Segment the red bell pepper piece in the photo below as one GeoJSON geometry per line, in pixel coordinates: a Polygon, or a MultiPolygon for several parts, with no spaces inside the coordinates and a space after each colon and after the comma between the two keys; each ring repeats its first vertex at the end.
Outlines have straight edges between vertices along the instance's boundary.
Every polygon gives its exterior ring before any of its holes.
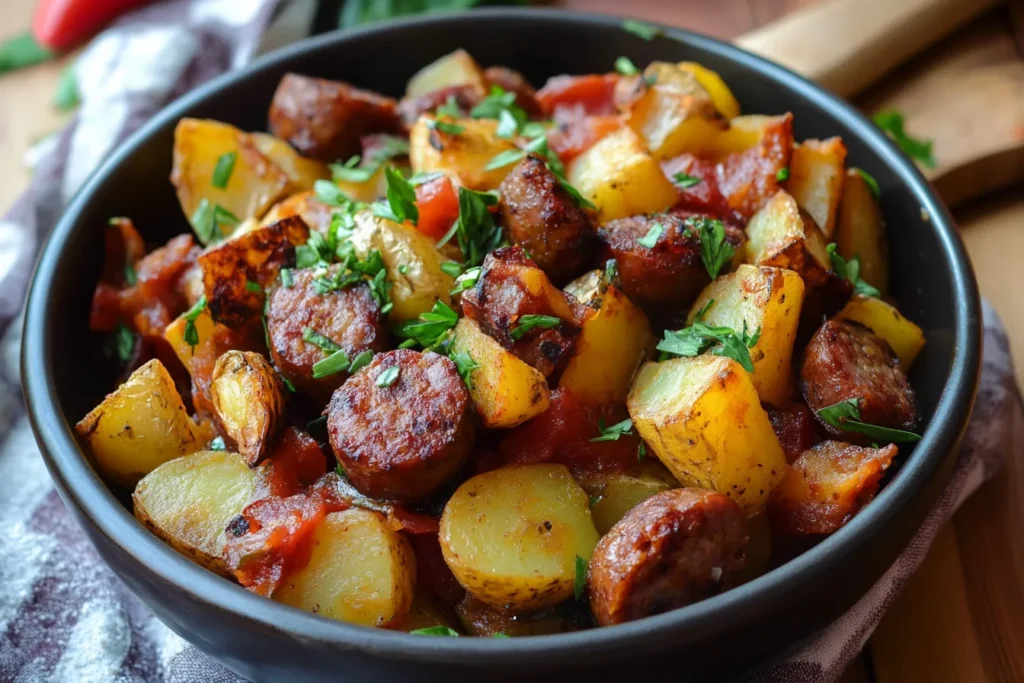
{"type": "Polygon", "coordinates": [[[459,214],[458,196],[449,178],[445,177],[440,177],[416,187],[417,206],[419,214],[419,219],[417,225],[418,230],[430,238],[437,240],[443,237],[458,218],[459,214]]]}

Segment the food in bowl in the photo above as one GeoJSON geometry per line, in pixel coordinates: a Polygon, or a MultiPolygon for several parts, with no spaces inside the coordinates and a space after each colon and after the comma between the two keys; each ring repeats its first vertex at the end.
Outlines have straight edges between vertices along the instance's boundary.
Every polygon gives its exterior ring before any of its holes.
{"type": "Polygon", "coordinates": [[[720,77],[694,63],[653,63],[642,71],[619,59],[617,73],[554,77],[537,92],[519,73],[503,67],[483,68],[459,50],[416,73],[400,101],[346,84],[289,74],[270,103],[270,133],[244,132],[223,123],[185,118],[176,129],[172,181],[193,230],[149,251],[129,218],[113,218],[106,227],[106,259],[89,320],[123,362],[124,381],[76,427],[98,471],[113,485],[131,490],[136,518],[183,555],[263,596],[334,619],[425,634],[537,635],[630,621],[695,602],[755,578],[811,542],[836,531],[873,499],[901,444],[918,440],[919,409],[906,374],[924,342],[923,333],[888,300],[885,234],[871,177],[847,165],[841,139],[793,141],[792,115],[745,115],[720,77]]]}

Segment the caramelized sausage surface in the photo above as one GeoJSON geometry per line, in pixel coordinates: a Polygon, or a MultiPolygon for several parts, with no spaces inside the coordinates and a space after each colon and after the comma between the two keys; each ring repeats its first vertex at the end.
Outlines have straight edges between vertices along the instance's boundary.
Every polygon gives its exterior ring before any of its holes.
{"type": "Polygon", "coordinates": [[[749,540],[746,516],[737,504],[718,492],[703,489],[683,488],[659,493],[634,508],[600,540],[590,560],[588,576],[591,610],[601,626],[621,623],[664,612],[707,598],[735,585],[738,573],[744,565],[746,548],[749,540]]]}
{"type": "Polygon", "coordinates": [[[426,498],[461,468],[473,447],[473,416],[469,394],[452,361],[439,354],[400,349],[377,355],[369,365],[355,374],[335,392],[327,410],[330,445],[353,486],[365,495],[375,498],[412,502],[426,498]],[[394,373],[398,373],[390,384],[383,387],[382,372],[394,373]]]}
{"type": "Polygon", "coordinates": [[[517,165],[500,184],[501,208],[504,225],[510,238],[523,247],[555,284],[562,285],[592,266],[597,248],[597,239],[587,215],[572,199],[542,160],[530,155],[517,165]]]}
{"type": "Polygon", "coordinates": [[[329,278],[340,266],[335,265],[326,270],[326,275],[318,276],[313,268],[292,271],[293,284],[289,288],[280,283],[270,296],[266,318],[271,356],[278,370],[301,391],[326,400],[348,375],[343,371],[316,380],[313,376],[313,365],[327,357],[329,352],[304,339],[304,330],[308,328],[334,342],[352,358],[366,349],[375,352],[385,351],[388,337],[382,324],[378,306],[367,285],[361,284],[342,289],[320,293],[315,282],[320,277],[329,278]]]}
{"type": "Polygon", "coordinates": [[[328,162],[346,159],[361,152],[360,137],[367,134],[399,132],[400,124],[396,100],[372,92],[358,89],[346,83],[287,73],[281,80],[272,101],[269,112],[270,130],[274,135],[287,141],[303,155],[328,162]]]}
{"type": "Polygon", "coordinates": [[[914,392],[906,377],[899,367],[899,360],[887,343],[865,327],[853,322],[832,320],[822,325],[812,338],[805,350],[800,373],[801,387],[805,401],[827,432],[847,441],[866,443],[870,440],[852,432],[841,430],[824,422],[816,413],[821,409],[849,399],[859,399],[859,408],[862,422],[880,426],[913,431],[917,421],[917,404],[914,392]]]}

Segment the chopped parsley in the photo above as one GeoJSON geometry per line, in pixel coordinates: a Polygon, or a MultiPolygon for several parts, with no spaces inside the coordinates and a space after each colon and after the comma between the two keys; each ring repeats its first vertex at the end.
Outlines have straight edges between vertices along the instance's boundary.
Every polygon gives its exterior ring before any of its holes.
{"type": "Polygon", "coordinates": [[[336,185],[329,180],[319,179],[314,182],[314,193],[317,200],[322,203],[331,206],[346,206],[352,203],[351,198],[347,195],[336,185]]]}
{"type": "Polygon", "coordinates": [[[221,155],[217,160],[211,179],[211,185],[216,188],[225,189],[228,184],[237,160],[238,152],[232,151],[221,155]]]}
{"type": "Polygon", "coordinates": [[[730,262],[736,251],[726,239],[724,225],[720,220],[704,217],[690,217],[684,221],[687,226],[698,231],[700,242],[701,257],[707,271],[711,278],[715,279],[724,266],[730,262]]]}
{"type": "Polygon", "coordinates": [[[695,317],[695,320],[702,321],[707,313],[714,304],[716,299],[711,298],[699,309],[695,317]]]}
{"type": "Polygon", "coordinates": [[[590,439],[591,442],[616,441],[622,436],[627,436],[632,434],[633,422],[631,417],[613,425],[605,427],[599,419],[599,436],[590,439]]]}
{"type": "Polygon", "coordinates": [[[874,123],[886,133],[902,150],[907,156],[928,168],[935,168],[937,163],[933,155],[933,142],[913,137],[905,131],[905,120],[903,114],[894,110],[887,110],[876,113],[873,117],[874,123]]]}
{"type": "Polygon", "coordinates": [[[462,115],[462,111],[456,100],[455,96],[451,94],[447,96],[446,101],[435,109],[435,116],[440,117],[460,118],[462,115]]]}
{"type": "Polygon", "coordinates": [[[52,100],[52,104],[59,112],[64,113],[69,112],[79,105],[80,101],[80,93],[74,65],[70,65],[62,71],[57,87],[52,100]]]}
{"type": "Polygon", "coordinates": [[[282,268],[279,273],[282,285],[286,288],[290,288],[294,285],[294,281],[292,273],[292,269],[288,268],[282,268]]]}
{"type": "Polygon", "coordinates": [[[775,178],[777,182],[784,182],[789,179],[790,172],[788,167],[783,167],[776,172],[775,178]]]}
{"type": "Polygon", "coordinates": [[[367,183],[378,170],[379,166],[375,165],[365,166],[360,166],[361,158],[358,154],[351,157],[343,164],[336,163],[329,166],[332,173],[332,179],[335,183],[342,182],[367,183]]]}
{"type": "Polygon", "coordinates": [[[222,436],[218,436],[211,440],[207,448],[212,451],[226,451],[226,445],[224,440],[222,436]]]}
{"type": "Polygon", "coordinates": [[[691,326],[678,331],[666,330],[662,341],[657,345],[657,349],[662,352],[662,358],[672,355],[688,357],[695,357],[709,350],[712,355],[728,357],[737,362],[750,373],[754,371],[753,365],[749,351],[757,342],[760,336],[760,328],[752,335],[748,334],[745,322],[742,332],[738,333],[731,328],[723,326],[711,326],[696,320],[691,326]]]}
{"type": "Polygon", "coordinates": [[[681,172],[674,174],[673,181],[679,188],[686,189],[692,187],[703,182],[700,177],[692,176],[681,172]]]}
{"type": "Polygon", "coordinates": [[[853,168],[862,178],[868,186],[871,192],[876,199],[880,199],[880,188],[876,180],[872,175],[860,168],[853,168]]]}
{"type": "Polygon", "coordinates": [[[450,295],[455,295],[472,288],[476,285],[482,272],[482,268],[479,266],[467,269],[464,273],[456,278],[455,285],[450,291],[450,295]]]}
{"type": "Polygon", "coordinates": [[[205,198],[200,201],[190,219],[191,224],[198,238],[204,246],[223,238],[226,234],[221,230],[221,226],[232,228],[242,222],[239,218],[219,204],[212,204],[205,198]]]}
{"type": "Polygon", "coordinates": [[[333,353],[342,350],[340,346],[332,340],[309,327],[304,327],[302,337],[304,341],[315,346],[328,353],[333,353]]]}
{"type": "Polygon", "coordinates": [[[185,324],[183,337],[185,342],[194,348],[199,342],[199,337],[195,322],[207,307],[207,299],[204,293],[200,298],[184,315],[185,324]]]}
{"type": "Polygon", "coordinates": [[[131,263],[126,261],[123,270],[123,274],[126,285],[133,286],[137,284],[138,279],[136,270],[131,263]]]}
{"type": "Polygon", "coordinates": [[[375,384],[378,387],[384,388],[392,386],[398,379],[400,372],[399,366],[390,366],[378,374],[375,384]]]}
{"type": "Polygon", "coordinates": [[[250,280],[246,280],[246,290],[251,293],[263,293],[263,288],[259,284],[250,280]]]}
{"type": "Polygon", "coordinates": [[[350,367],[351,362],[347,354],[344,350],[338,349],[325,358],[315,363],[312,367],[312,375],[314,379],[320,379],[346,370],[350,367]]]}
{"type": "Polygon", "coordinates": [[[638,449],[637,458],[638,463],[642,463],[646,457],[647,453],[646,446],[643,440],[641,439],[638,449]]]}
{"type": "Polygon", "coordinates": [[[629,19],[623,21],[622,28],[628,32],[633,34],[645,40],[649,41],[658,36],[662,35],[662,30],[658,27],[645,22],[629,19]]]}
{"type": "Polygon", "coordinates": [[[385,175],[387,183],[386,202],[376,202],[370,206],[375,215],[399,223],[404,223],[407,219],[414,224],[418,221],[419,213],[416,204],[416,198],[415,189],[404,177],[400,171],[391,167],[385,167],[385,175]]]}
{"type": "MultiPolygon", "coordinates": [[[[343,465],[337,461],[335,471],[339,476],[343,478],[347,478],[347,473],[343,465]]],[[[325,420],[326,422],[326,416],[324,416],[325,420]]]]}
{"type": "Polygon", "coordinates": [[[348,370],[349,374],[353,374],[367,365],[371,362],[373,355],[373,351],[368,349],[356,355],[352,360],[348,370]]]}
{"type": "Polygon", "coordinates": [[[438,625],[408,631],[413,635],[430,636],[453,637],[459,637],[459,633],[450,627],[442,625],[438,625]]]}
{"type": "Polygon", "coordinates": [[[881,292],[877,289],[860,278],[860,264],[859,257],[855,256],[847,260],[839,254],[835,243],[831,243],[825,247],[830,259],[833,271],[851,283],[856,293],[868,297],[881,298],[881,292]]]}
{"type": "Polygon", "coordinates": [[[587,561],[582,557],[576,554],[575,561],[574,599],[578,602],[584,593],[586,579],[587,561]]]}
{"type": "Polygon", "coordinates": [[[118,323],[114,330],[114,340],[118,357],[122,364],[126,364],[131,360],[134,350],[136,341],[136,337],[133,331],[122,323],[118,323]]]}
{"type": "Polygon", "coordinates": [[[465,130],[465,126],[447,121],[437,120],[427,122],[428,127],[450,135],[461,135],[465,130]]]}
{"type": "Polygon", "coordinates": [[[437,179],[445,177],[443,172],[437,171],[431,172],[421,172],[415,173],[407,180],[414,188],[437,179]]]}
{"type": "Polygon", "coordinates": [[[649,249],[653,249],[664,232],[664,228],[661,223],[655,222],[644,237],[637,239],[637,243],[649,249]]]}
{"type": "Polygon", "coordinates": [[[481,367],[472,357],[468,352],[449,352],[449,357],[454,363],[461,378],[462,378],[468,389],[473,390],[472,372],[481,367]]]}
{"type": "Polygon", "coordinates": [[[521,107],[516,104],[516,93],[508,92],[499,86],[493,84],[490,94],[470,111],[470,116],[477,118],[497,119],[499,123],[495,134],[500,138],[509,139],[515,136],[528,122],[528,115],[521,107]]]}
{"type": "Polygon", "coordinates": [[[639,73],[638,69],[628,57],[620,56],[615,61],[614,65],[617,72],[622,75],[627,76],[632,76],[639,73]]]}
{"type": "Polygon", "coordinates": [[[618,270],[617,261],[614,259],[608,259],[605,264],[604,279],[607,284],[614,284],[618,277],[618,270]]]}
{"type": "Polygon", "coordinates": [[[912,432],[869,424],[862,421],[859,409],[859,398],[851,398],[818,410],[817,415],[828,424],[841,430],[863,434],[880,442],[892,443],[915,442],[920,440],[921,436],[912,432]]]}
{"type": "Polygon", "coordinates": [[[519,340],[529,332],[535,329],[549,329],[561,325],[562,321],[557,317],[546,315],[529,314],[521,316],[516,322],[516,326],[510,330],[510,335],[513,340],[519,340]]]}
{"type": "Polygon", "coordinates": [[[602,499],[604,497],[600,496],[593,495],[589,497],[589,507],[592,508],[598,504],[602,499]]]}
{"type": "Polygon", "coordinates": [[[502,240],[502,230],[496,223],[488,207],[498,204],[498,196],[493,192],[478,192],[461,187],[458,192],[459,216],[449,232],[438,244],[439,248],[454,236],[463,255],[463,264],[470,268],[480,265],[487,253],[498,247],[502,240]]]}
{"type": "Polygon", "coordinates": [[[440,268],[442,272],[452,277],[457,278],[464,272],[461,264],[455,261],[449,261],[441,264],[440,268]]]}
{"type": "Polygon", "coordinates": [[[437,300],[430,311],[422,313],[417,320],[405,323],[399,330],[399,334],[407,338],[407,342],[413,342],[404,348],[418,344],[425,349],[432,349],[445,340],[450,330],[454,328],[458,321],[458,314],[442,301],[437,300]]]}
{"type": "Polygon", "coordinates": [[[544,160],[547,167],[556,177],[561,186],[579,206],[592,210],[596,208],[594,204],[582,196],[565,178],[565,167],[557,153],[549,148],[545,129],[541,126],[535,133],[523,148],[507,150],[496,155],[485,165],[484,170],[494,170],[517,163],[533,153],[544,160]]]}

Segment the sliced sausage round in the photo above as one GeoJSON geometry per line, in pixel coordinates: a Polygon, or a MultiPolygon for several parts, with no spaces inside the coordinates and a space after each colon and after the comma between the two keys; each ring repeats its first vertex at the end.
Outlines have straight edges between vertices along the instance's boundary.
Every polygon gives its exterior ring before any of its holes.
{"type": "Polygon", "coordinates": [[[346,372],[339,372],[317,379],[313,378],[313,366],[330,355],[329,349],[305,339],[306,328],[341,348],[351,358],[366,350],[375,352],[385,351],[388,337],[381,321],[380,310],[367,285],[363,284],[328,291],[321,285],[329,280],[340,266],[335,265],[326,270],[306,269],[292,271],[290,287],[280,283],[270,296],[266,319],[271,356],[278,370],[299,390],[326,401],[347,376],[346,372]]]}
{"type": "Polygon", "coordinates": [[[725,495],[711,490],[684,488],[659,493],[634,508],[600,540],[589,562],[588,581],[591,611],[601,626],[621,623],[668,611],[709,597],[735,585],[745,561],[745,554],[749,539],[746,516],[739,506],[725,495]]]}
{"type": "Polygon", "coordinates": [[[513,169],[500,185],[501,209],[504,225],[511,239],[525,248],[532,258],[556,285],[563,285],[593,265],[598,245],[596,235],[586,214],[573,200],[543,161],[533,156],[528,156],[513,169]]]}
{"type": "Polygon", "coordinates": [[[334,393],[327,410],[330,445],[353,486],[365,495],[375,498],[411,502],[427,498],[461,469],[472,449],[474,432],[472,407],[468,391],[453,362],[444,355],[401,349],[377,355],[369,365],[356,373],[334,393]]]}
{"type": "Polygon", "coordinates": [[[848,441],[866,442],[855,433],[839,429],[824,422],[817,411],[849,399],[858,399],[860,421],[879,426],[913,431],[917,421],[917,405],[915,395],[906,377],[899,367],[899,361],[889,345],[867,328],[851,321],[831,320],[821,326],[806,347],[800,373],[801,387],[806,403],[829,433],[848,441]]]}

